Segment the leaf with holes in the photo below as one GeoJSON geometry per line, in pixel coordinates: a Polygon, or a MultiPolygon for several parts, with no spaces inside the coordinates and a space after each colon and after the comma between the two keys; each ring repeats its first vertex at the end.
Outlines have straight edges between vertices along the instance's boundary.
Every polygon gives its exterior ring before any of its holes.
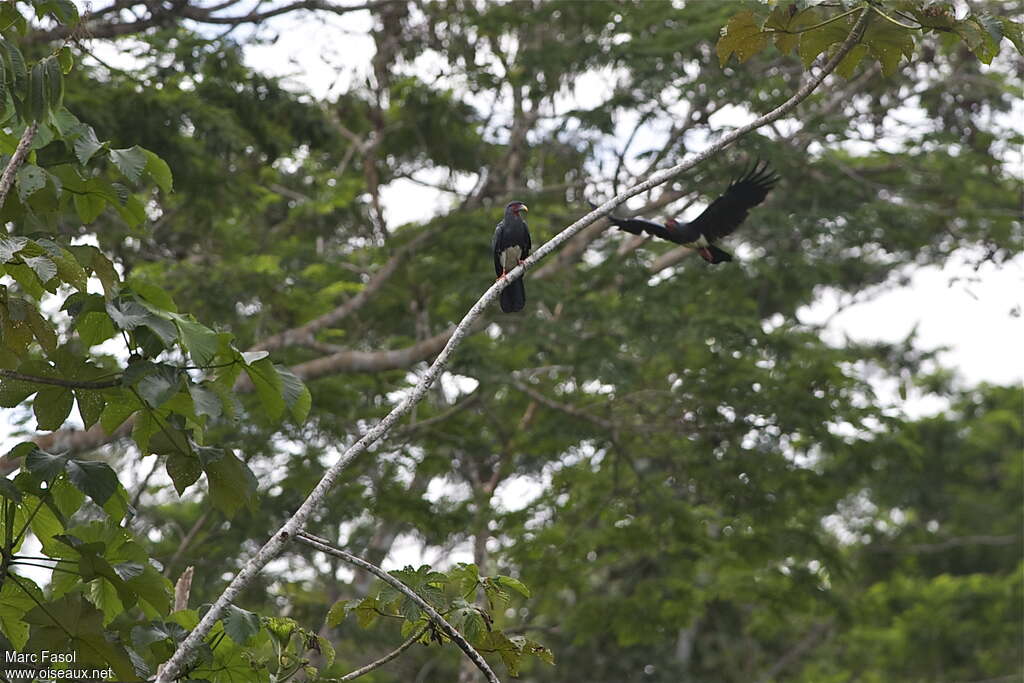
{"type": "Polygon", "coordinates": [[[71,389],[64,387],[48,386],[38,391],[33,403],[33,408],[39,430],[52,431],[60,428],[67,418],[73,408],[73,394],[71,389]]]}
{"type": "Polygon", "coordinates": [[[720,63],[723,68],[732,55],[736,55],[740,63],[744,62],[767,46],[768,34],[762,31],[755,19],[754,14],[750,11],[744,11],[733,16],[722,30],[720,38],[716,46],[716,50],[720,63]]]}
{"type": "Polygon", "coordinates": [[[43,169],[31,164],[25,164],[17,171],[16,178],[16,186],[19,198],[23,203],[33,194],[46,186],[46,175],[43,169]]]}

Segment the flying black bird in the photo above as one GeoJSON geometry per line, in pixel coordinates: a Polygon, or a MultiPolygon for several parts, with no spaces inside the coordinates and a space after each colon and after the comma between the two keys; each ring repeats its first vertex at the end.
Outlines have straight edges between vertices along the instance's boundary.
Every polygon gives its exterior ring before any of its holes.
{"type": "MultiPolygon", "coordinates": [[[[528,210],[526,205],[518,201],[513,201],[506,205],[503,219],[497,224],[492,243],[495,271],[498,278],[504,278],[507,273],[528,257],[532,246],[528,228],[523,216],[528,210]]],[[[506,287],[500,294],[500,304],[502,311],[508,313],[521,311],[525,305],[525,288],[521,276],[506,287]]]]}
{"type": "Polygon", "coordinates": [[[762,203],[779,178],[769,167],[767,162],[759,162],[732,181],[724,193],[710,204],[707,209],[692,222],[685,223],[672,218],[662,224],[638,218],[620,218],[613,215],[608,216],[609,220],[619,228],[638,235],[645,231],[656,237],[695,249],[708,262],[714,264],[732,260],[732,256],[713,244],[719,239],[734,232],[747,216],[750,209],[762,203]]]}

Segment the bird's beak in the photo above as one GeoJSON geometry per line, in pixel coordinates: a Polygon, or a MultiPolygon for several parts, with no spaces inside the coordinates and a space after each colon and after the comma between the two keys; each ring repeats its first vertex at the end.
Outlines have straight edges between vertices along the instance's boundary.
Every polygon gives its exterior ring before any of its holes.
{"type": "Polygon", "coordinates": [[[529,209],[528,208],[525,204],[520,204],[520,210],[528,213],[529,209]]]}

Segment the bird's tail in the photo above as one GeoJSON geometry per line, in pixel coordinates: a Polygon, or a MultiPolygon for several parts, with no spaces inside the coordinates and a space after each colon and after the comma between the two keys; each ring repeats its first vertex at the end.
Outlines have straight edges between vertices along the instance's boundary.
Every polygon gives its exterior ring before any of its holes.
{"type": "Polygon", "coordinates": [[[698,249],[700,256],[710,263],[715,264],[725,262],[732,261],[733,257],[728,253],[714,245],[709,245],[706,247],[698,249]]]}
{"type": "Polygon", "coordinates": [[[522,278],[517,278],[511,282],[500,294],[500,305],[503,312],[508,313],[520,312],[524,307],[526,302],[525,287],[522,278]]]}

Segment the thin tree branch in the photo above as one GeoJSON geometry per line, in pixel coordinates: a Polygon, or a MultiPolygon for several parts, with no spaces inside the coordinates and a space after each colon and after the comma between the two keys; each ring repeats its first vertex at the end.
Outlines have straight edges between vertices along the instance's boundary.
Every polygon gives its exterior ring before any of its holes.
{"type": "Polygon", "coordinates": [[[300,340],[311,339],[319,330],[335,325],[368,302],[397,270],[399,265],[425,241],[438,233],[436,229],[424,231],[411,241],[397,249],[388,261],[377,271],[357,294],[336,308],[300,326],[273,335],[251,347],[249,351],[273,350],[287,346],[300,340]]]}
{"type": "Polygon", "coordinates": [[[235,26],[260,23],[277,16],[296,11],[318,11],[341,15],[352,12],[368,10],[372,11],[382,6],[405,0],[379,0],[347,6],[321,0],[300,0],[273,9],[236,16],[215,16],[217,12],[237,4],[233,2],[224,2],[206,8],[179,1],[170,9],[161,8],[153,9],[148,3],[134,2],[119,2],[86,16],[84,21],[76,27],[60,25],[50,29],[33,31],[24,37],[25,42],[36,44],[65,39],[71,36],[93,39],[105,39],[141,32],[151,27],[168,25],[176,20],[189,20],[204,24],[235,26]],[[128,9],[136,5],[146,6],[147,14],[130,21],[120,21],[116,17],[120,10],[128,9]],[[102,21],[95,19],[109,14],[115,15],[102,21]]]}
{"type": "Polygon", "coordinates": [[[79,389],[94,390],[111,388],[120,386],[122,380],[118,379],[105,381],[79,381],[30,375],[14,371],[0,369],[0,377],[22,381],[30,383],[57,386],[72,389],[79,389]]]}
{"type": "Polygon", "coordinates": [[[830,622],[816,623],[796,644],[781,657],[758,679],[756,683],[768,683],[776,679],[778,675],[807,652],[818,646],[822,638],[828,635],[831,628],[830,622]]]}
{"type": "Polygon", "coordinates": [[[340,682],[350,681],[360,677],[389,662],[396,658],[418,641],[425,631],[427,627],[423,627],[415,631],[415,632],[393,651],[376,660],[337,679],[340,682]]]}
{"type": "Polygon", "coordinates": [[[371,445],[382,437],[424,397],[433,383],[445,370],[454,352],[505,287],[582,230],[608,214],[628,199],[662,184],[714,156],[743,136],[786,115],[812,93],[855,45],[872,14],[864,9],[850,33],[839,48],[818,73],[810,78],[782,105],[749,123],[725,134],[717,142],[683,162],[655,174],[645,181],[622,192],[576,221],[550,239],[510,272],[507,277],[494,282],[468,311],[454,331],[444,348],[410,393],[382,419],[351,446],[328,468],[321,479],[295,512],[243,566],[195,627],[178,646],[161,675],[157,679],[157,683],[171,683],[227,607],[285,547],[303,527],[315,509],[320,506],[345,469],[371,445]]]}
{"type": "Polygon", "coordinates": [[[26,127],[12,156],[0,177],[0,208],[4,205],[7,196],[14,182],[16,172],[23,163],[28,154],[32,142],[38,129],[38,124],[34,122],[26,127]]]}
{"type": "Polygon", "coordinates": [[[569,405],[561,403],[552,399],[540,392],[533,389],[522,382],[514,379],[512,385],[535,401],[552,409],[592,423],[604,429],[615,430],[615,425],[611,422],[595,416],[569,405]]]}
{"type": "Polygon", "coordinates": [[[1022,542],[1022,536],[1011,534],[1009,535],[980,535],[953,537],[937,543],[898,545],[865,546],[868,551],[879,553],[936,553],[959,547],[977,545],[999,546],[1017,544],[1022,542]]]}
{"type": "Polygon", "coordinates": [[[182,12],[183,17],[204,23],[236,25],[247,23],[259,23],[276,16],[300,10],[315,11],[323,11],[338,14],[343,14],[355,11],[372,10],[386,4],[395,2],[399,0],[379,0],[358,5],[343,6],[321,0],[302,0],[262,12],[252,12],[246,15],[231,17],[223,17],[213,16],[214,8],[186,7],[182,12]]]}
{"type": "Polygon", "coordinates": [[[468,657],[485,676],[490,683],[501,683],[484,659],[466,639],[426,601],[413,590],[381,568],[331,545],[328,541],[300,530],[297,535],[298,541],[327,554],[341,559],[374,575],[406,596],[425,612],[432,622],[436,625],[462,649],[468,657]]]}

